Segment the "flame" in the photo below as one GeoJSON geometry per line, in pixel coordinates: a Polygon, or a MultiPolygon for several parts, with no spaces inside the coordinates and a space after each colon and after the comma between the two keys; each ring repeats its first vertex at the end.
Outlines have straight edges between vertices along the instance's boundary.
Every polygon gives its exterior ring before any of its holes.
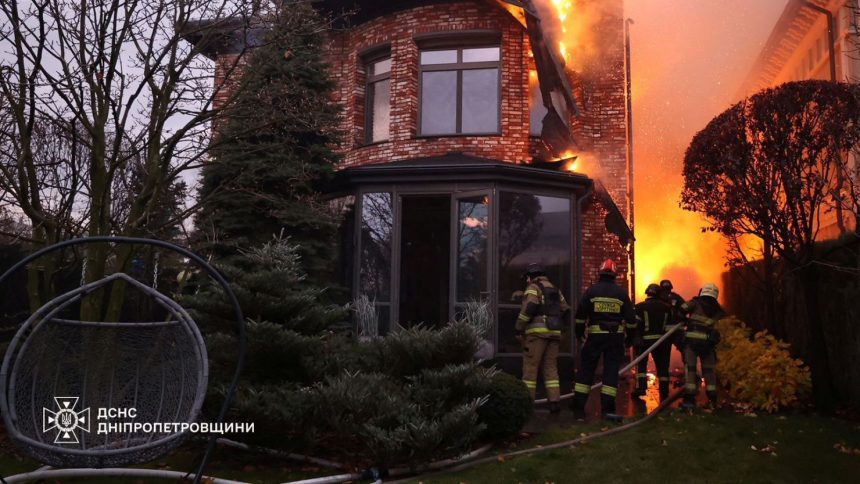
{"type": "Polygon", "coordinates": [[[568,22],[567,21],[573,8],[573,5],[571,1],[559,0],[552,0],[553,7],[555,8],[556,14],[559,21],[561,32],[561,36],[564,40],[558,41],[559,52],[563,60],[567,63],[570,59],[566,41],[568,29],[567,26],[568,22]]]}

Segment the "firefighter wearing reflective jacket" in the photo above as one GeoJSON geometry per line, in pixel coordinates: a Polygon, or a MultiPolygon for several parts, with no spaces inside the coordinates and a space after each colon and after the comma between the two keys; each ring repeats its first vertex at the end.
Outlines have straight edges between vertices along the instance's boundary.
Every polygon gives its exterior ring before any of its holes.
{"type": "Polygon", "coordinates": [[[517,336],[523,339],[523,379],[534,400],[536,391],[538,370],[542,363],[544,382],[551,413],[558,413],[560,409],[559,404],[560,394],[557,362],[561,332],[569,306],[561,293],[545,276],[542,267],[536,264],[530,264],[524,275],[527,285],[516,324],[517,336]]]}
{"type": "Polygon", "coordinates": [[[580,340],[587,334],[588,336],[581,351],[581,366],[576,379],[572,407],[577,417],[583,417],[585,405],[593,382],[598,361],[603,357],[603,376],[601,392],[601,400],[603,417],[616,422],[622,419],[615,412],[619,368],[624,359],[625,329],[628,334],[628,345],[632,339],[632,333],[636,327],[636,319],[633,306],[625,290],[616,284],[617,266],[610,258],[600,265],[598,282],[587,289],[580,299],[577,309],[575,331],[580,340]]]}
{"type": "Polygon", "coordinates": [[[707,395],[712,405],[716,403],[716,376],[715,372],[716,358],[715,346],[720,342],[720,336],[715,324],[726,315],[717,300],[719,292],[717,286],[712,283],[707,283],[702,288],[699,295],[682,306],[682,311],[687,317],[684,337],[685,381],[685,396],[684,407],[691,408],[695,406],[695,397],[699,388],[699,382],[696,371],[697,359],[701,360],[702,373],[705,380],[707,395]]]}
{"type": "MultiPolygon", "coordinates": [[[[633,342],[637,357],[664,335],[667,330],[674,324],[673,313],[673,308],[661,298],[661,287],[656,284],[650,284],[645,291],[646,300],[637,304],[635,308],[637,320],[637,330],[633,342]]],[[[669,367],[671,351],[671,342],[667,340],[662,343],[652,351],[651,356],[654,361],[657,372],[659,384],[659,393],[661,402],[668,398],[669,386],[669,367]]],[[[647,356],[638,363],[637,370],[636,389],[632,394],[636,397],[640,397],[645,394],[647,386],[647,370],[648,358],[647,356]]]]}
{"type": "MultiPolygon", "coordinates": [[[[681,309],[685,302],[684,298],[677,293],[673,291],[673,283],[669,280],[662,280],[660,283],[660,288],[662,289],[661,298],[672,307],[672,316],[676,324],[681,323],[684,319],[681,309]]],[[[673,343],[683,357],[683,332],[679,330],[675,333],[674,337],[671,338],[673,343]]]]}

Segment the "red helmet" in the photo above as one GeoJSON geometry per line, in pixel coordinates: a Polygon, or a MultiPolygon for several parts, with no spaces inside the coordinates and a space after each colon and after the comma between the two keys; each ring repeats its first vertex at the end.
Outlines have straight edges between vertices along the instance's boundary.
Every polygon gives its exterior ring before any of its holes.
{"type": "Polygon", "coordinates": [[[599,273],[606,273],[614,275],[618,274],[617,273],[617,264],[611,259],[606,259],[601,265],[599,269],[599,273]]]}

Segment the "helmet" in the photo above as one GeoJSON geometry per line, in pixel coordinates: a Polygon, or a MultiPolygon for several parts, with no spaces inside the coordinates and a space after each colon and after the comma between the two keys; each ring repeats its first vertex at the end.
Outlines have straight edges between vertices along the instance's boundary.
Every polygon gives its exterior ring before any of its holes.
{"type": "Polygon", "coordinates": [[[661,287],[658,285],[653,283],[648,285],[645,291],[646,296],[651,297],[657,297],[661,291],[661,287]]]}
{"type": "Polygon", "coordinates": [[[660,287],[661,287],[670,291],[674,288],[671,281],[667,279],[668,280],[662,280],[660,283],[660,287]]]}
{"type": "Polygon", "coordinates": [[[716,299],[718,297],[719,291],[717,287],[714,283],[707,283],[703,285],[703,286],[700,292],[700,296],[708,296],[712,297],[716,299]]]}
{"type": "Polygon", "coordinates": [[[613,275],[613,276],[617,274],[617,266],[615,262],[611,259],[607,259],[600,265],[599,272],[602,274],[609,274],[613,275]]]}
{"type": "Polygon", "coordinates": [[[532,278],[544,275],[545,273],[543,268],[540,264],[536,263],[530,263],[527,267],[522,276],[523,279],[526,279],[528,277],[532,277],[532,278]]]}

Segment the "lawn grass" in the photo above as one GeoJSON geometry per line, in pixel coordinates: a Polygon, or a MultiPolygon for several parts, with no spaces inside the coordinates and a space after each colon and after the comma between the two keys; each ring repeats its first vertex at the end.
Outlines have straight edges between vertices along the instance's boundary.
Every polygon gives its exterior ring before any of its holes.
{"type": "MultiPolygon", "coordinates": [[[[745,416],[726,412],[685,414],[678,411],[662,415],[628,431],[583,443],[572,448],[556,450],[485,464],[454,474],[415,480],[426,483],[485,483],[605,482],[762,483],[860,482],[860,453],[846,454],[833,447],[840,443],[849,449],[860,449],[860,424],[806,414],[745,416]]],[[[596,431],[592,425],[571,427],[543,435],[533,441],[524,441],[518,448],[563,441],[596,431]]]]}
{"type": "MultiPolygon", "coordinates": [[[[778,482],[795,483],[860,482],[860,451],[851,454],[849,449],[860,449],[860,423],[800,413],[775,416],[761,415],[754,417],[719,411],[713,414],[698,412],[692,415],[674,410],[622,433],[587,441],[572,448],[560,449],[481,465],[456,474],[418,478],[414,482],[433,483],[479,483],[613,482],[753,483],[778,482]]],[[[340,473],[288,461],[220,447],[206,472],[210,475],[252,483],[276,483],[340,473]]],[[[496,449],[493,453],[503,453],[570,440],[585,434],[596,434],[607,428],[606,424],[594,422],[560,428],[496,449]]],[[[195,445],[185,447],[145,467],[187,471],[194,467],[202,447],[195,445]]],[[[0,445],[0,476],[35,470],[39,464],[15,455],[3,441],[0,445]]],[[[87,479],[62,482],[124,483],[169,482],[162,480],[124,479],[87,479]]]]}
{"type": "MultiPolygon", "coordinates": [[[[262,455],[219,446],[205,471],[206,475],[246,482],[264,484],[286,482],[341,473],[346,472],[316,467],[281,458],[262,455]]],[[[147,465],[133,467],[170,470],[185,472],[194,470],[204,449],[202,444],[184,446],[167,456],[147,465]]],[[[33,471],[41,465],[12,451],[6,446],[2,446],[0,457],[0,476],[6,476],[33,471]]],[[[100,484],[156,483],[175,482],[167,479],[111,478],[83,478],[79,479],[63,479],[62,482],[82,483],[89,482],[100,484]]]]}

